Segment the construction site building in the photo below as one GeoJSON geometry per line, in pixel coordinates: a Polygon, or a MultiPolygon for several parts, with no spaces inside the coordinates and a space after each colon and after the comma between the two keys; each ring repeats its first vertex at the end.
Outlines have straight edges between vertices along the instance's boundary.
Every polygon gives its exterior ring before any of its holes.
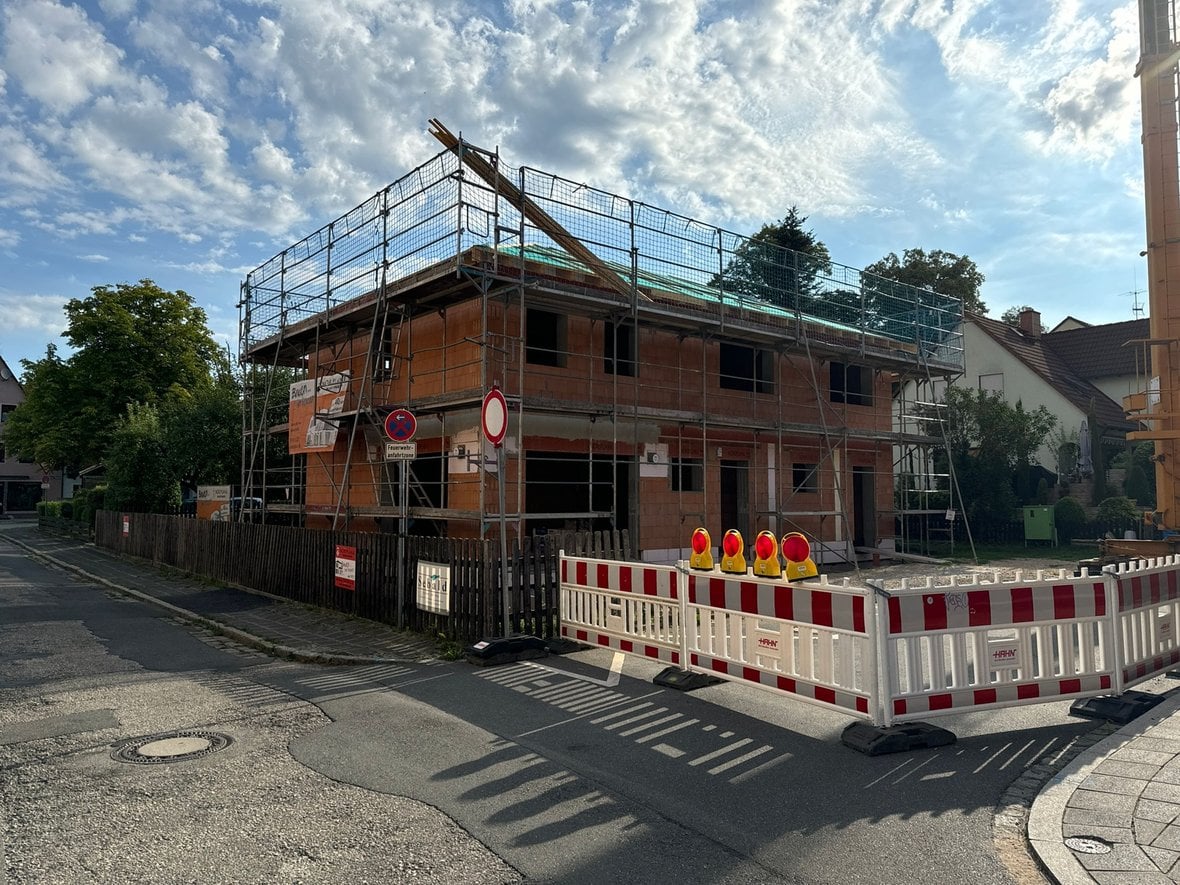
{"type": "Polygon", "coordinates": [[[931,391],[962,371],[961,302],[724,230],[536,169],[505,167],[497,154],[456,137],[434,122],[443,151],[352,210],[251,271],[241,288],[241,354],[247,368],[241,495],[263,499],[267,519],[285,519],[310,527],[470,537],[523,537],[558,530],[626,529],[644,559],[666,561],[682,556],[694,528],[741,531],[748,544],[757,531],[806,533],[817,561],[854,560],[857,548],[892,547],[899,524],[894,472],[906,471],[906,491],[946,489],[930,453],[940,438],[928,408],[897,402],[898,390],[934,401],[931,391]],[[483,398],[495,386],[507,398],[507,429],[500,452],[488,442],[481,421],[483,398]]]}

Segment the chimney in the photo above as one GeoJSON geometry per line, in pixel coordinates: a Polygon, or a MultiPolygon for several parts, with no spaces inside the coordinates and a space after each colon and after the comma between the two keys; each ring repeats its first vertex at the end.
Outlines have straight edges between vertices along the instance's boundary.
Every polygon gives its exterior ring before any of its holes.
{"type": "Polygon", "coordinates": [[[1040,338],[1041,334],[1041,324],[1039,311],[1029,308],[1025,308],[1020,311],[1018,317],[1018,326],[1022,333],[1035,340],[1040,338]]]}

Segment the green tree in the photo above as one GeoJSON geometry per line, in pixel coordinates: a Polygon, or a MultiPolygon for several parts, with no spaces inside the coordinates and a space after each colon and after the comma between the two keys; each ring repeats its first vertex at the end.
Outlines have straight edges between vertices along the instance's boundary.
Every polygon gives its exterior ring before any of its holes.
{"type": "Polygon", "coordinates": [[[946,394],[945,423],[947,442],[958,482],[963,507],[970,519],[985,522],[1007,521],[1019,502],[1014,490],[1014,479],[1018,471],[1025,470],[1034,462],[1034,455],[1056,423],[1054,416],[1042,405],[1033,411],[1026,411],[1020,401],[1011,406],[998,394],[967,388],[949,387],[946,394]]]}
{"type": "Polygon", "coordinates": [[[5,431],[5,446],[11,454],[35,461],[48,471],[78,463],[70,459],[81,443],[78,427],[66,419],[72,414],[75,395],[75,375],[58,354],[56,346],[50,343],[44,358],[34,361],[22,360],[22,384],[26,399],[9,415],[5,431]]]}
{"type": "Polygon", "coordinates": [[[759,231],[736,247],[725,269],[710,281],[710,286],[789,309],[806,308],[819,293],[821,286],[817,277],[831,273],[831,259],[827,248],[811,231],[804,228],[808,217],[800,215],[795,205],[780,222],[764,225],[759,231]]]}
{"type": "Polygon", "coordinates": [[[64,362],[51,347],[43,360],[23,363],[26,401],[11,414],[16,432],[6,429],[6,442],[20,457],[32,457],[47,469],[80,468],[104,461],[114,433],[131,403],[161,403],[207,383],[220,352],[207,327],[205,312],[183,291],[168,292],[147,279],[138,283],[96,286],[88,298],[70,300],[65,307],[68,325],[63,335],[75,351],[64,362]]]}
{"type": "Polygon", "coordinates": [[[874,277],[900,282],[919,289],[931,290],[941,295],[953,297],[961,301],[964,310],[976,313],[986,313],[986,308],[980,296],[980,290],[985,278],[971,258],[940,250],[935,250],[928,253],[919,248],[905,250],[901,259],[893,252],[864,268],[862,273],[874,277]]]}
{"type": "Polygon", "coordinates": [[[168,455],[170,468],[177,479],[189,486],[201,484],[237,484],[240,474],[242,435],[241,384],[224,365],[214,380],[197,386],[194,390],[170,397],[160,407],[161,430],[168,455]]]}
{"type": "Polygon", "coordinates": [[[180,490],[157,408],[149,403],[130,403],[125,417],[114,430],[106,460],[108,486],[104,503],[109,509],[136,512],[168,512],[180,505],[180,490]]]}

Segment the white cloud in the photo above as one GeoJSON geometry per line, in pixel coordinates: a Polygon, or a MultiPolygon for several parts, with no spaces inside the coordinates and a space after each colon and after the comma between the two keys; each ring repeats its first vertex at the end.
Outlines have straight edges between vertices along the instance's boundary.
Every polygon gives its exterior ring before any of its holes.
{"type": "Polygon", "coordinates": [[[78,256],[78,260],[93,263],[104,263],[110,260],[108,256],[100,254],[88,254],[78,256]]]}
{"type": "Polygon", "coordinates": [[[50,189],[66,187],[68,178],[60,172],[46,155],[42,147],[14,126],[0,126],[0,181],[12,188],[6,198],[0,198],[0,203],[29,203],[35,201],[39,193],[50,189]]]}
{"type": "Polygon", "coordinates": [[[1052,121],[1052,131],[1039,144],[1047,154],[1073,153],[1102,160],[1109,157],[1117,147],[1134,136],[1139,115],[1139,84],[1127,74],[1134,70],[1139,51],[1137,18],[1132,8],[1126,7],[1116,11],[1112,17],[1113,31],[1105,48],[1104,56],[1078,65],[1062,75],[1048,92],[1041,105],[1052,121]]]}
{"type": "Polygon", "coordinates": [[[5,291],[0,291],[0,314],[5,317],[4,326],[5,332],[26,332],[49,336],[60,335],[66,324],[64,306],[67,299],[61,296],[5,291]]]}
{"type": "Polygon", "coordinates": [[[88,101],[95,92],[126,82],[128,78],[120,66],[125,53],[107,41],[101,30],[92,23],[80,8],[42,0],[19,1],[6,6],[3,66],[22,91],[57,113],[67,112],[88,101]]]}
{"type": "Polygon", "coordinates": [[[99,0],[99,5],[104,12],[109,16],[115,18],[126,18],[133,14],[137,6],[137,0],[99,0]]]}
{"type": "Polygon", "coordinates": [[[20,233],[16,231],[8,229],[0,228],[0,248],[10,249],[18,245],[21,239],[20,233]]]}

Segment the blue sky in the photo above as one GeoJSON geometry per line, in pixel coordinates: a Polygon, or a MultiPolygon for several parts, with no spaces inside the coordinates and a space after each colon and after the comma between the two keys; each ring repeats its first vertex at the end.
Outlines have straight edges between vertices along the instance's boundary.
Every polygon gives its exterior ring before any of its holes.
{"type": "Polygon", "coordinates": [[[279,2],[6,0],[0,17],[0,354],[11,364],[40,357],[64,328],[63,304],[99,285],[149,278],[168,289],[185,289],[206,310],[213,333],[237,352],[239,287],[247,272],[438,152],[426,124],[434,116],[478,145],[498,148],[507,164],[532,166],[747,234],[796,205],[837,262],[858,267],[912,247],[970,255],[987,278],[981,294],[993,317],[1014,305],[1031,304],[1050,327],[1069,314],[1094,324],[1129,319],[1147,302],[1138,86],[1133,74],[1138,52],[1136,3],[1077,0],[636,0],[510,0],[496,3],[467,0],[290,0],[279,2]]]}

